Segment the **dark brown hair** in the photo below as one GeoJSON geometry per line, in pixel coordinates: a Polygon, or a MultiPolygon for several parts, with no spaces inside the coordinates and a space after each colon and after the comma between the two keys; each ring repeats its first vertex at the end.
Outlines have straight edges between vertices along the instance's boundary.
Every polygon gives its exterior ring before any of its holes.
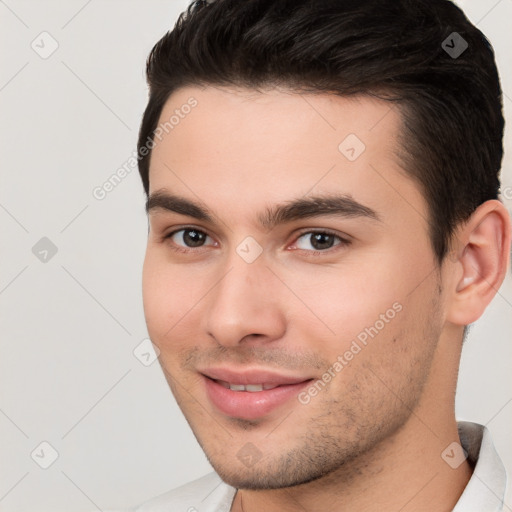
{"type": "Polygon", "coordinates": [[[504,122],[500,84],[492,47],[483,34],[469,22],[461,10],[448,0],[216,0],[209,2],[193,1],[171,30],[152,49],[147,62],[147,77],[150,93],[139,134],[139,170],[146,194],[149,190],[149,166],[151,153],[147,151],[147,141],[152,140],[163,106],[171,94],[180,88],[193,85],[235,86],[255,89],[278,86],[301,92],[347,96],[357,94],[377,96],[398,106],[403,122],[400,138],[400,160],[407,173],[419,184],[429,207],[429,224],[432,247],[440,263],[447,252],[451,236],[457,224],[467,219],[479,204],[498,196],[504,122]]]}

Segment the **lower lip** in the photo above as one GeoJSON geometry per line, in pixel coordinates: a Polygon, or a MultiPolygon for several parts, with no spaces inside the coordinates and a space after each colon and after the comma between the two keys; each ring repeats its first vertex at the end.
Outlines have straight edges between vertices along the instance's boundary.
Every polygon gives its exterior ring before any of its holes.
{"type": "Polygon", "coordinates": [[[294,384],[284,385],[271,389],[257,392],[235,391],[225,387],[210,378],[204,377],[208,397],[213,404],[223,413],[229,416],[237,418],[250,420],[260,418],[299,394],[301,390],[309,384],[310,380],[294,384]]]}

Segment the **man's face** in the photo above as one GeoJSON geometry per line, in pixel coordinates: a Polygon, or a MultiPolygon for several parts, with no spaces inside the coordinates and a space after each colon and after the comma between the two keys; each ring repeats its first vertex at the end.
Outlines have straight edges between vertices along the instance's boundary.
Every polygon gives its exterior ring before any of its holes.
{"type": "Polygon", "coordinates": [[[242,488],[282,487],[309,481],[347,466],[407,424],[413,411],[421,407],[424,389],[432,390],[429,372],[444,322],[440,278],[427,233],[427,206],[416,184],[399,167],[395,153],[401,118],[386,102],[361,97],[349,99],[326,95],[302,95],[276,90],[264,92],[188,87],[173,93],[161,114],[161,124],[176,116],[152,151],[149,194],[160,197],[150,202],[150,229],[143,275],[144,307],[150,337],[160,351],[160,363],[180,407],[214,468],[231,485],[242,488]],[[192,96],[198,105],[183,109],[192,96]]]}

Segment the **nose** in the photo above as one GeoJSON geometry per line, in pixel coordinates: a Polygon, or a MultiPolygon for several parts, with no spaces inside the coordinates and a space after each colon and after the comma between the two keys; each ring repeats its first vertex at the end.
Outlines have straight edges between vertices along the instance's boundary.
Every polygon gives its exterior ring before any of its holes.
{"type": "Polygon", "coordinates": [[[267,267],[262,258],[252,263],[247,263],[235,255],[225,274],[215,286],[208,295],[208,300],[203,317],[204,325],[208,335],[225,347],[233,347],[243,343],[248,345],[259,346],[282,338],[286,330],[286,317],[279,287],[283,286],[267,267]]]}

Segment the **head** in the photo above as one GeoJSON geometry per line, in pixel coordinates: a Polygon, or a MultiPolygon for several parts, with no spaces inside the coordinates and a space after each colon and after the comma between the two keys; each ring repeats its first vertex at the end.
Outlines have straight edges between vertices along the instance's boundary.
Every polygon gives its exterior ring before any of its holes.
{"type": "Polygon", "coordinates": [[[503,127],[500,87],[492,50],[486,38],[447,0],[333,1],[218,0],[208,3],[195,1],[150,53],[147,70],[150,93],[139,136],[139,168],[148,201],[150,227],[144,271],[144,306],[150,337],[160,350],[160,362],[174,395],[214,468],[236,487],[283,487],[317,479],[365,456],[410,422],[412,413],[453,416],[453,396],[464,327],[479,317],[503,280],[510,240],[510,220],[498,197],[503,127]],[[241,395],[234,398],[217,381],[236,380],[238,384],[259,379],[288,381],[282,392],[293,396],[271,406],[252,405],[241,395]],[[444,410],[433,407],[433,396],[446,398],[444,410]],[[258,462],[246,464],[245,452],[258,462]]]}

